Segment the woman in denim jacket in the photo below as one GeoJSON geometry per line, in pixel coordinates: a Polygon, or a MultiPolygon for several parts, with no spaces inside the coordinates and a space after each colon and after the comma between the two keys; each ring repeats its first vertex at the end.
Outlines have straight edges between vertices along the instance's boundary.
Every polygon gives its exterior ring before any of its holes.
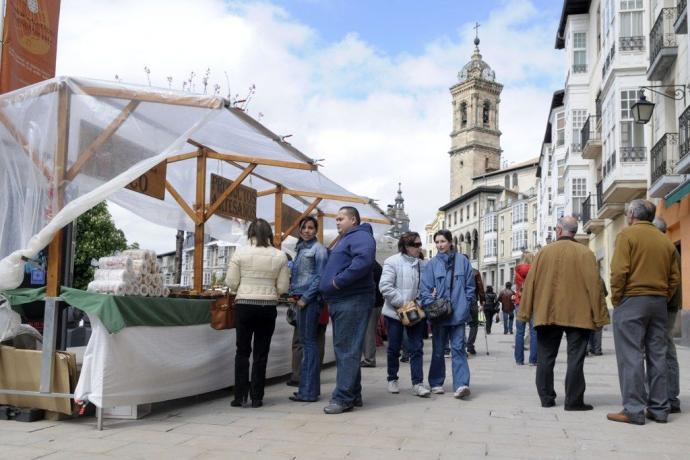
{"type": "Polygon", "coordinates": [[[444,344],[446,336],[450,337],[454,397],[460,399],[470,395],[470,374],[465,347],[465,326],[470,318],[470,305],[475,301],[475,281],[473,269],[467,257],[456,252],[452,244],[452,236],[449,230],[439,230],[433,235],[438,254],[432,258],[423,271],[420,290],[421,304],[426,308],[436,300],[443,298],[450,299],[453,311],[450,316],[432,321],[432,355],[428,379],[433,394],[443,394],[445,375],[444,344]],[[454,275],[452,282],[450,274],[453,270],[454,275]]]}
{"type": "Polygon", "coordinates": [[[300,237],[296,247],[296,255],[293,263],[291,279],[290,294],[298,298],[297,303],[298,310],[297,323],[299,338],[303,348],[299,389],[290,399],[294,401],[305,402],[316,402],[320,394],[320,361],[317,343],[317,337],[319,329],[319,319],[322,303],[318,291],[319,282],[328,257],[327,251],[317,240],[318,222],[314,217],[308,216],[300,220],[299,227],[300,237]]]}

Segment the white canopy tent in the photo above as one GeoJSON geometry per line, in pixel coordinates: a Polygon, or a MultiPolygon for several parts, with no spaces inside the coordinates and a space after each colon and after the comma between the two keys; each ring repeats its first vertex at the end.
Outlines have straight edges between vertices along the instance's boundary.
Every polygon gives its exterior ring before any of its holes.
{"type": "MultiPolygon", "coordinates": [[[[157,224],[197,232],[197,242],[202,245],[204,233],[220,239],[235,240],[244,232],[247,220],[216,215],[226,198],[239,191],[240,183],[256,192],[256,216],[273,222],[278,246],[293,230],[299,217],[312,213],[329,229],[335,227],[332,218],[343,204],[356,207],[364,221],[372,223],[376,234],[383,234],[391,223],[372,200],[352,193],[324,176],[316,163],[250,117],[221,98],[148,87],[68,77],[60,77],[0,96],[0,210],[0,290],[20,286],[23,274],[23,257],[32,258],[44,247],[51,245],[48,275],[48,295],[57,295],[62,228],[99,202],[108,199],[157,224]],[[161,190],[158,197],[132,190],[132,182],[159,178],[161,190]],[[212,174],[230,180],[212,202],[212,174]],[[282,204],[293,208],[289,221],[282,204]]],[[[199,275],[194,282],[200,287],[202,279],[199,275]]],[[[198,250],[194,257],[203,257],[203,251],[198,250]]]]}

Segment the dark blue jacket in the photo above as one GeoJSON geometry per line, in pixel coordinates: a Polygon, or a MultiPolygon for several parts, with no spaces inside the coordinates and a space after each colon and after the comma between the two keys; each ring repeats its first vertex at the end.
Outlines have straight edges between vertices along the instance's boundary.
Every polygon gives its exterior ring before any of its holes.
{"type": "Polygon", "coordinates": [[[470,305],[476,304],[475,291],[475,279],[472,267],[468,259],[463,254],[454,253],[439,253],[431,259],[424,269],[421,280],[420,289],[421,304],[425,308],[436,300],[431,294],[436,288],[436,298],[445,298],[451,300],[453,311],[450,317],[443,320],[438,324],[445,326],[453,326],[470,321],[470,305]],[[450,267],[455,264],[452,292],[449,292],[451,284],[450,275],[450,267]]]}
{"type": "Polygon", "coordinates": [[[369,224],[365,223],[354,227],[342,236],[330,253],[325,267],[321,277],[319,289],[326,301],[345,298],[355,295],[366,293],[374,294],[375,286],[373,275],[373,267],[375,259],[376,246],[372,228],[369,224]]]}

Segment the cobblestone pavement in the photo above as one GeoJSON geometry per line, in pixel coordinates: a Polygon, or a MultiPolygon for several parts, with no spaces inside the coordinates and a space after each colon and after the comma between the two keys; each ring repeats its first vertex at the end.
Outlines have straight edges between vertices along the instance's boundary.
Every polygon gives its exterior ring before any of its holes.
{"type": "MultiPolygon", "coordinates": [[[[413,396],[410,391],[408,365],[401,364],[401,393],[395,396],[386,392],[385,349],[378,348],[378,368],[363,369],[364,407],[342,415],[326,415],[321,411],[327,400],[316,403],[295,403],[287,400],[293,389],[280,381],[267,387],[265,406],[259,409],[229,407],[231,395],[226,391],[155,405],[151,415],[136,421],[105,420],[105,430],[97,432],[93,418],[75,421],[25,423],[0,421],[0,459],[43,458],[47,459],[144,458],[206,459],[217,458],[335,459],[340,458],[448,459],[467,458],[610,458],[633,459],[690,458],[690,406],[683,406],[684,413],[672,415],[667,425],[649,422],[644,427],[607,422],[605,413],[621,409],[611,330],[604,332],[604,356],[587,358],[585,370],[587,382],[586,402],[596,406],[592,412],[565,412],[562,407],[565,349],[563,341],[556,369],[557,407],[541,409],[534,385],[535,367],[514,365],[512,337],[494,333],[488,337],[491,355],[486,356],[482,331],[477,342],[479,355],[471,358],[472,396],[466,401],[455,400],[450,393],[425,399],[413,396]]],[[[681,398],[690,393],[690,349],[679,347],[679,360],[681,364],[681,398]]],[[[332,390],[336,370],[331,366],[322,373],[322,388],[325,395],[332,390]]],[[[431,343],[427,340],[425,354],[429,356],[431,343]]]]}

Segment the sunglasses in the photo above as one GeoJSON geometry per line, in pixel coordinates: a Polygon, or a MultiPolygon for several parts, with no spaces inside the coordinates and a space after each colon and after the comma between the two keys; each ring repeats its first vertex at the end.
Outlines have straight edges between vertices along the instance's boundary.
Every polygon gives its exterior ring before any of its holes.
{"type": "Polygon", "coordinates": [[[420,241],[419,243],[415,242],[413,243],[409,243],[408,246],[411,247],[420,248],[422,247],[422,243],[420,241]]]}

